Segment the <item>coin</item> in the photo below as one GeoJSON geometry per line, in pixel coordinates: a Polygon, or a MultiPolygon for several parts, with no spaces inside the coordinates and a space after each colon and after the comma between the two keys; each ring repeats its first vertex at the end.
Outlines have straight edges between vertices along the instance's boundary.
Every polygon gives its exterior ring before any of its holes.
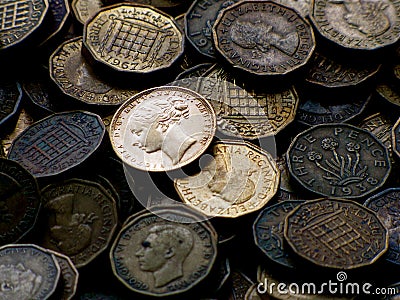
{"type": "Polygon", "coordinates": [[[392,138],[393,148],[392,146],[393,151],[398,155],[396,156],[400,156],[400,118],[399,118],[393,127],[391,132],[392,134],[392,138]]]}
{"type": "MultiPolygon", "coordinates": [[[[18,109],[22,96],[22,91],[20,86],[18,83],[8,82],[1,82],[0,85],[0,126],[2,125],[13,116],[14,116],[18,109]]],[[[1,8],[2,3],[0,7],[1,8]]],[[[1,42],[0,45],[1,48],[1,42]]]]}
{"type": "Polygon", "coordinates": [[[143,74],[167,68],[171,66],[179,57],[183,53],[184,43],[183,33],[180,30],[172,17],[152,7],[136,4],[123,3],[108,7],[101,10],[85,25],[84,32],[83,43],[94,59],[111,68],[118,71],[129,72],[143,74]]]}
{"type": "Polygon", "coordinates": [[[110,256],[113,272],[124,285],[133,291],[152,296],[164,296],[181,293],[193,287],[208,275],[216,257],[216,239],[208,228],[194,218],[192,223],[187,223],[188,215],[181,216],[179,211],[171,210],[161,217],[145,212],[134,219],[121,230],[110,251],[110,256]]]}
{"type": "Polygon", "coordinates": [[[26,80],[22,83],[22,87],[24,92],[28,97],[31,102],[37,107],[47,113],[51,114],[57,111],[57,106],[54,102],[54,97],[51,93],[49,88],[51,83],[50,78],[48,78],[48,71],[44,72],[46,70],[40,69],[35,74],[35,78],[31,78],[26,80]]]}
{"type": "Polygon", "coordinates": [[[36,177],[44,177],[59,174],[79,164],[88,158],[99,146],[104,135],[105,129],[100,117],[92,113],[79,111],[65,112],[52,115],[37,122],[30,126],[15,139],[8,153],[8,158],[17,161],[36,177]]]}
{"type": "Polygon", "coordinates": [[[171,8],[179,6],[180,6],[187,1],[183,0],[133,0],[135,1],[129,0],[131,2],[148,5],[150,5],[157,8],[171,8]]]}
{"type": "Polygon", "coordinates": [[[237,0],[231,0],[225,1],[215,0],[209,1],[199,0],[195,0],[185,15],[185,22],[186,26],[185,31],[187,38],[195,48],[202,54],[211,58],[215,58],[215,51],[212,38],[212,28],[219,12],[223,9],[239,1],[237,0]]]}
{"type": "Polygon", "coordinates": [[[0,291],[0,298],[10,300],[46,300],[55,291],[60,275],[60,268],[58,264],[53,258],[51,254],[47,253],[44,249],[32,244],[23,244],[17,245],[11,244],[0,248],[0,281],[3,287],[0,291]]]}
{"type": "Polygon", "coordinates": [[[399,27],[400,23],[400,7],[394,1],[388,0],[373,1],[353,0],[313,0],[313,10],[311,16],[312,21],[322,36],[339,45],[346,48],[365,50],[374,50],[394,43],[400,39],[400,31],[399,27]]]}
{"type": "Polygon", "coordinates": [[[374,212],[355,202],[347,200],[333,199],[325,199],[321,200],[308,201],[301,204],[286,216],[284,235],[288,243],[297,254],[307,260],[317,265],[325,267],[341,269],[352,269],[372,264],[374,262],[385,253],[388,247],[388,234],[387,230],[374,212]]]}
{"type": "Polygon", "coordinates": [[[374,211],[379,220],[384,224],[389,233],[389,247],[387,252],[385,256],[386,260],[399,265],[400,263],[400,255],[399,232],[398,234],[399,228],[398,220],[400,219],[400,207],[399,203],[400,195],[400,188],[391,188],[383,191],[369,198],[365,201],[364,205],[374,211]]]}
{"type": "Polygon", "coordinates": [[[400,94],[396,85],[390,82],[381,82],[383,83],[379,83],[376,87],[376,92],[383,98],[387,101],[395,105],[400,106],[400,94]]]}
{"type": "Polygon", "coordinates": [[[232,286],[231,287],[231,294],[229,298],[229,300],[238,300],[245,299],[245,296],[249,288],[254,284],[252,280],[242,272],[238,271],[239,270],[234,270],[231,275],[232,286]]]}
{"type": "Polygon", "coordinates": [[[382,143],[371,133],[353,126],[345,124],[331,124],[329,125],[317,125],[299,134],[292,142],[287,153],[287,161],[291,175],[305,188],[315,193],[329,197],[354,199],[362,197],[374,191],[384,184],[389,174],[391,167],[388,151],[382,143]]]}
{"type": "Polygon", "coordinates": [[[46,17],[46,36],[44,40],[40,45],[41,46],[57,35],[63,28],[70,14],[69,4],[67,0],[48,0],[49,8],[46,17]]]}
{"type": "Polygon", "coordinates": [[[84,58],[81,52],[82,44],[81,36],[65,42],[59,46],[51,56],[49,62],[49,70],[51,78],[61,90],[61,91],[77,100],[88,104],[107,105],[119,105],[127,100],[138,92],[134,89],[131,90],[118,88],[106,82],[97,76],[88,62],[84,58]]]}
{"type": "Polygon", "coordinates": [[[39,212],[40,204],[40,196],[37,183],[33,176],[16,162],[6,159],[0,158],[0,245],[13,243],[18,241],[30,231],[31,231],[36,221],[39,212]]]}
{"type": "Polygon", "coordinates": [[[89,20],[97,13],[99,12],[103,5],[102,1],[100,0],[73,0],[71,4],[75,17],[81,24],[84,24],[89,20]]]}
{"type": "Polygon", "coordinates": [[[295,268],[296,264],[293,256],[289,254],[284,244],[284,225],[285,219],[289,212],[290,212],[304,201],[284,201],[264,209],[258,216],[253,225],[253,234],[255,243],[264,254],[273,261],[286,267],[295,268]]]}
{"type": "Polygon", "coordinates": [[[176,87],[159,87],[146,90],[136,95],[123,104],[115,114],[110,127],[110,136],[113,149],[122,161],[135,168],[147,171],[169,171],[186,165],[198,158],[207,148],[211,142],[216,129],[216,119],[214,110],[208,102],[200,95],[187,89],[176,87]]]}
{"type": "Polygon", "coordinates": [[[295,10],[270,1],[241,1],[221,11],[215,23],[213,29],[213,40],[217,51],[234,67],[256,75],[278,75],[286,74],[306,64],[315,48],[314,35],[310,24],[298,14],[295,10]]]}
{"type": "Polygon", "coordinates": [[[40,27],[47,12],[49,7],[48,0],[2,0],[0,4],[0,14],[2,21],[0,24],[0,51],[18,44],[27,38],[40,27]]]}
{"type": "Polygon", "coordinates": [[[311,0],[273,0],[273,2],[275,2],[291,8],[295,10],[304,18],[308,17],[310,15],[311,11],[311,0]]]}
{"type": "Polygon", "coordinates": [[[270,299],[268,295],[261,295],[258,293],[257,292],[257,284],[253,284],[248,290],[246,293],[244,300],[268,300],[270,299]]]}
{"type": "Polygon", "coordinates": [[[208,70],[212,67],[213,64],[209,63],[202,63],[204,64],[199,64],[192,67],[180,73],[175,79],[175,81],[178,80],[182,80],[186,78],[191,78],[200,77],[208,70]]]}

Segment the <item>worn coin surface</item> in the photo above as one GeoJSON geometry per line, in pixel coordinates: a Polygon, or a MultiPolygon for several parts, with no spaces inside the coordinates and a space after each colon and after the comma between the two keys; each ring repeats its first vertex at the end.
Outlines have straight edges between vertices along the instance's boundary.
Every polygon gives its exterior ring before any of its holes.
{"type": "Polygon", "coordinates": [[[130,289],[143,294],[155,296],[165,296],[183,292],[191,288],[202,280],[208,275],[216,257],[216,238],[210,231],[209,227],[200,222],[196,222],[198,218],[194,218],[192,222],[188,223],[188,215],[181,215],[179,211],[171,210],[162,217],[145,212],[123,227],[111,248],[110,255],[111,262],[114,273],[121,282],[130,289]]]}
{"type": "Polygon", "coordinates": [[[0,158],[0,245],[9,244],[18,241],[32,229],[36,221],[40,206],[40,196],[37,183],[33,176],[16,162],[6,159],[0,158]]]}
{"type": "Polygon", "coordinates": [[[214,159],[205,166],[200,173],[195,176],[174,180],[175,188],[183,201],[191,207],[209,216],[213,216],[233,218],[238,217],[256,211],[265,205],[273,197],[277,190],[279,185],[279,171],[275,162],[270,154],[258,147],[247,142],[233,141],[226,140],[214,144],[213,149],[213,155],[214,159]]]}
{"type": "Polygon", "coordinates": [[[341,198],[360,198],[374,191],[384,184],[389,174],[391,166],[388,150],[374,135],[367,131],[348,124],[331,124],[327,125],[317,125],[299,134],[292,142],[287,153],[287,161],[291,175],[304,187],[309,190],[328,197],[341,198]]]}
{"type": "Polygon", "coordinates": [[[311,12],[311,0],[273,0],[273,2],[275,2],[291,8],[297,11],[301,16],[305,18],[309,16],[311,12]]]}
{"type": "Polygon", "coordinates": [[[200,95],[190,90],[179,87],[157,87],[142,92],[136,95],[123,104],[115,114],[110,127],[110,136],[113,149],[124,162],[135,168],[147,171],[167,171],[179,168],[197,159],[207,148],[211,142],[216,130],[216,120],[215,113],[211,105],[200,95]]]}
{"type": "Polygon", "coordinates": [[[392,138],[393,148],[392,146],[393,151],[398,155],[396,156],[400,156],[400,117],[395,124],[392,129],[392,138]]]}
{"type": "Polygon", "coordinates": [[[355,202],[347,200],[333,199],[324,199],[304,202],[288,214],[285,221],[284,237],[296,254],[311,262],[320,266],[341,269],[352,269],[372,264],[374,262],[385,253],[388,247],[388,232],[374,212],[355,202]]]}
{"type": "Polygon", "coordinates": [[[55,175],[63,172],[79,164],[89,157],[99,146],[105,133],[105,129],[100,117],[92,113],[80,111],[72,111],[52,115],[37,122],[30,126],[15,139],[8,153],[8,158],[17,161],[35,176],[40,177],[55,175]]]}
{"type": "Polygon", "coordinates": [[[334,42],[343,47],[354,49],[369,50],[377,49],[394,43],[400,39],[400,7],[396,1],[390,0],[369,1],[361,0],[312,0],[313,10],[311,15],[311,19],[318,30],[324,37],[334,42]]]}
{"type": "Polygon", "coordinates": [[[106,82],[97,76],[90,65],[85,59],[81,53],[82,43],[81,36],[61,44],[49,59],[49,70],[51,79],[55,82],[62,92],[78,100],[88,104],[107,105],[118,105],[124,102],[137,93],[138,91],[134,89],[130,90],[118,88],[106,82]]]}
{"type": "Polygon", "coordinates": [[[48,113],[53,113],[57,111],[58,105],[54,101],[56,97],[52,97],[49,87],[50,87],[51,81],[48,75],[48,71],[44,72],[43,68],[42,70],[35,72],[35,78],[31,78],[23,82],[22,85],[23,90],[26,95],[33,104],[40,109],[48,113]]]}
{"type": "Polygon", "coordinates": [[[230,63],[237,68],[258,75],[280,75],[288,73],[306,64],[315,48],[314,34],[310,24],[294,10],[285,6],[269,1],[241,1],[221,11],[213,27],[213,40],[217,51],[230,63]]]}
{"type": "Polygon", "coordinates": [[[60,267],[51,254],[44,249],[32,244],[11,244],[0,248],[0,282],[2,287],[0,290],[0,298],[7,300],[44,300],[49,298],[55,290],[60,276],[60,267]]]}
{"type": "Polygon", "coordinates": [[[290,212],[304,201],[284,201],[264,209],[258,216],[253,225],[253,234],[256,245],[258,246],[265,255],[273,261],[281,265],[291,268],[295,268],[295,260],[292,255],[290,255],[286,248],[284,236],[284,225],[285,219],[289,212],[290,212]]]}
{"type": "Polygon", "coordinates": [[[0,82],[0,126],[8,120],[17,112],[22,96],[22,92],[21,88],[19,84],[14,82],[0,82]]]}
{"type": "Polygon", "coordinates": [[[118,71],[137,73],[143,74],[167,68],[173,64],[183,52],[184,44],[184,38],[183,34],[172,17],[152,7],[138,4],[123,3],[108,7],[101,10],[85,25],[84,32],[83,43],[94,59],[118,71]]]}
{"type": "Polygon", "coordinates": [[[66,22],[70,15],[70,11],[69,4],[67,0],[48,0],[49,4],[49,8],[46,17],[46,35],[45,40],[40,44],[43,45],[58,34],[63,28],[66,22]]]}
{"type": "Polygon", "coordinates": [[[117,224],[117,213],[115,200],[99,184],[84,180],[73,179],[48,186],[42,190],[42,201],[47,217],[47,222],[48,226],[44,229],[42,245],[47,248],[61,253],[70,257],[76,267],[81,267],[87,264],[103,251],[107,248],[117,224]]]}
{"type": "Polygon", "coordinates": [[[2,0],[0,3],[0,50],[8,48],[21,42],[29,36],[40,27],[47,12],[49,7],[49,3],[48,0],[2,0]]]}
{"type": "Polygon", "coordinates": [[[367,199],[364,205],[369,208],[375,212],[377,216],[387,229],[389,233],[389,247],[387,252],[385,256],[386,260],[387,260],[396,264],[400,264],[400,239],[399,241],[400,233],[400,188],[391,188],[383,191],[367,199]]]}
{"type": "Polygon", "coordinates": [[[81,24],[84,24],[94,16],[95,14],[99,12],[103,5],[103,2],[100,0],[73,0],[71,4],[75,17],[81,24]]]}
{"type": "Polygon", "coordinates": [[[376,87],[376,92],[383,98],[389,102],[395,105],[400,106],[400,93],[397,86],[391,82],[381,82],[383,83],[379,83],[376,87]]]}

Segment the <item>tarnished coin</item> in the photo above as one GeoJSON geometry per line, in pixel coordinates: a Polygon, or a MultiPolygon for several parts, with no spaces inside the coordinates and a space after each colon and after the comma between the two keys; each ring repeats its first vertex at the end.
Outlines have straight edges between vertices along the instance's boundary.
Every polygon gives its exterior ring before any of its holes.
{"type": "Polygon", "coordinates": [[[2,0],[0,4],[0,50],[13,46],[24,40],[40,27],[48,10],[49,4],[48,0],[2,0]]]}
{"type": "Polygon", "coordinates": [[[376,91],[382,98],[395,105],[400,106],[400,93],[397,86],[394,84],[390,82],[382,82],[384,83],[379,83],[376,87],[376,91]]]}
{"type": "Polygon", "coordinates": [[[257,288],[258,284],[253,284],[248,290],[246,293],[244,300],[268,300],[270,299],[268,295],[269,294],[260,294],[257,292],[257,288]]]}
{"type": "Polygon", "coordinates": [[[110,133],[111,142],[114,150],[122,161],[135,168],[147,171],[167,171],[179,168],[197,159],[207,148],[211,142],[216,130],[216,120],[215,113],[211,105],[200,95],[190,90],[179,87],[157,87],[142,92],[136,95],[122,105],[115,114],[111,124],[110,133]]]}
{"type": "Polygon", "coordinates": [[[295,10],[273,2],[259,0],[257,1],[241,1],[221,11],[213,27],[213,39],[217,51],[236,68],[258,75],[276,75],[288,73],[306,64],[315,48],[314,35],[310,24],[298,14],[295,10]]]}
{"type": "MultiPolygon", "coordinates": [[[[13,116],[17,112],[22,96],[22,91],[20,86],[18,83],[6,82],[0,82],[0,126],[13,116]]],[[[1,10],[1,4],[0,5],[0,12],[1,10]]],[[[1,42],[0,47],[1,49],[1,42]]]]}
{"type": "Polygon", "coordinates": [[[357,63],[359,64],[352,63],[348,61],[346,62],[342,62],[331,55],[329,56],[315,51],[308,65],[309,69],[306,75],[305,80],[312,83],[326,87],[342,87],[358,85],[376,74],[380,68],[380,64],[357,63]]]}
{"type": "Polygon", "coordinates": [[[258,147],[247,142],[233,141],[222,141],[216,143],[213,147],[213,153],[214,159],[204,167],[200,173],[195,176],[174,180],[175,188],[183,201],[191,207],[209,216],[213,216],[233,218],[241,216],[255,211],[266,205],[276,192],[279,184],[279,172],[276,164],[270,154],[258,147]]]}
{"type": "Polygon", "coordinates": [[[392,140],[393,146],[392,148],[395,153],[400,157],[400,117],[395,124],[392,129],[392,140]]]}
{"type": "Polygon", "coordinates": [[[27,244],[11,244],[0,248],[0,282],[2,287],[0,290],[0,298],[7,300],[44,300],[49,298],[55,290],[60,276],[60,267],[51,254],[47,253],[46,250],[35,245],[27,244]]]}
{"type": "Polygon", "coordinates": [[[43,238],[42,245],[47,248],[61,253],[70,257],[76,267],[81,267],[89,263],[99,254],[106,249],[111,239],[117,224],[117,213],[115,200],[109,194],[109,193],[98,184],[93,182],[75,179],[71,179],[60,183],[51,185],[42,190],[42,201],[47,217],[47,225],[43,233],[43,238]]]}
{"type": "Polygon", "coordinates": [[[114,273],[121,282],[130,289],[143,294],[155,296],[165,296],[183,292],[193,287],[208,275],[216,257],[216,238],[205,225],[194,218],[192,223],[187,223],[188,215],[181,216],[179,211],[171,210],[161,217],[152,214],[146,213],[134,219],[121,230],[112,247],[110,254],[111,263],[114,273]]]}
{"type": "Polygon", "coordinates": [[[291,212],[286,217],[284,234],[285,238],[294,251],[303,258],[315,264],[325,267],[341,269],[353,269],[371,264],[384,254],[388,247],[388,234],[387,230],[374,212],[355,202],[346,200],[334,199],[308,201],[300,205],[291,212]]]}
{"type": "Polygon", "coordinates": [[[81,36],[61,44],[51,56],[49,60],[49,70],[51,79],[55,82],[62,92],[78,100],[88,104],[107,105],[118,105],[124,102],[138,92],[135,89],[129,90],[118,88],[106,82],[97,76],[90,65],[85,59],[81,53],[82,43],[81,36]]]}
{"type": "Polygon", "coordinates": [[[286,248],[284,244],[284,225],[285,219],[289,212],[290,212],[304,201],[284,201],[269,207],[268,207],[261,212],[255,221],[253,227],[253,234],[256,245],[258,246],[265,255],[273,261],[281,265],[292,268],[295,267],[295,261],[286,248]]]}
{"type": "Polygon", "coordinates": [[[299,134],[292,142],[287,153],[287,160],[290,172],[295,179],[304,187],[311,191],[328,197],[353,199],[362,197],[374,191],[384,184],[390,172],[391,164],[388,151],[384,145],[371,133],[353,126],[345,124],[332,124],[328,125],[317,125],[299,134]]]}
{"type": "Polygon", "coordinates": [[[230,295],[228,299],[231,300],[238,300],[245,299],[245,295],[246,295],[249,288],[254,285],[254,282],[247,276],[242,272],[237,270],[234,270],[231,275],[231,288],[230,295]]]}
{"type": "Polygon", "coordinates": [[[6,159],[0,158],[0,245],[9,244],[18,241],[33,228],[36,221],[40,206],[40,196],[37,183],[31,174],[17,163],[6,159]]]}
{"type": "Polygon", "coordinates": [[[389,247],[387,252],[385,256],[386,260],[394,263],[400,265],[400,222],[400,188],[390,188],[392,189],[387,189],[367,199],[364,205],[374,211],[376,215],[385,226],[389,233],[389,247]]]}
{"type": "Polygon", "coordinates": [[[103,9],[98,13],[85,25],[84,32],[83,43],[95,60],[112,68],[118,71],[137,73],[148,73],[170,67],[178,58],[183,53],[184,43],[184,36],[172,17],[152,7],[138,4],[133,4],[125,3],[123,4],[118,4],[103,9]]]}
{"type": "Polygon", "coordinates": [[[187,38],[196,49],[202,54],[215,59],[215,51],[212,36],[212,28],[219,12],[223,9],[239,1],[237,0],[229,0],[225,1],[217,0],[206,1],[202,0],[195,0],[185,15],[185,25],[186,23],[185,33],[187,38]]]}
{"type": "Polygon", "coordinates": [[[103,5],[103,2],[100,0],[73,0],[71,4],[75,17],[81,24],[84,24],[94,16],[95,14],[99,12],[103,5]]]}
{"type": "Polygon", "coordinates": [[[40,44],[43,45],[58,34],[63,28],[68,18],[69,18],[70,12],[69,4],[67,0],[48,0],[49,4],[49,8],[46,17],[46,36],[45,40],[40,44]]]}
{"type": "Polygon", "coordinates": [[[51,81],[48,75],[48,71],[44,72],[43,68],[42,70],[36,72],[35,77],[27,80],[22,83],[22,87],[24,92],[28,97],[29,99],[35,106],[48,113],[53,113],[57,111],[58,105],[54,101],[56,97],[52,97],[50,90],[51,81]]]}
{"type": "Polygon", "coordinates": [[[372,1],[358,0],[313,0],[313,10],[311,16],[312,21],[320,33],[326,38],[334,42],[343,47],[354,49],[368,50],[372,50],[392,44],[399,40],[400,36],[400,7],[395,1],[389,0],[376,0],[372,1]]]}
{"type": "Polygon", "coordinates": [[[52,115],[35,123],[29,127],[15,139],[8,153],[8,158],[17,161],[28,170],[36,177],[42,177],[54,175],[61,173],[79,164],[89,157],[99,146],[105,133],[105,129],[100,117],[92,113],[79,111],[65,112],[52,115]]]}

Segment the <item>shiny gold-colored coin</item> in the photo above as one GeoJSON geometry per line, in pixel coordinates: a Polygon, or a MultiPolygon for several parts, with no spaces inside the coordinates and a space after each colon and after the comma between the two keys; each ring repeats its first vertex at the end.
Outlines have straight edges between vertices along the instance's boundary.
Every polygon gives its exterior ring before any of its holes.
{"type": "Polygon", "coordinates": [[[95,60],[115,70],[124,72],[135,73],[148,73],[170,67],[183,52],[184,44],[184,37],[182,32],[172,17],[152,7],[143,5],[123,3],[115,5],[102,9],[85,25],[83,43],[95,60]]]}
{"type": "Polygon", "coordinates": [[[79,37],[68,41],[60,45],[50,58],[49,63],[49,70],[51,78],[61,90],[65,94],[75,99],[88,104],[107,105],[119,105],[137,93],[138,91],[134,89],[130,90],[118,88],[105,82],[96,75],[90,65],[81,54],[82,42],[81,37],[79,37]]]}
{"type": "Polygon", "coordinates": [[[92,17],[98,12],[99,12],[103,4],[101,0],[73,0],[71,4],[74,14],[76,18],[81,24],[85,24],[92,17]]]}
{"type": "Polygon", "coordinates": [[[147,171],[168,171],[180,168],[198,158],[207,148],[211,142],[216,130],[216,120],[215,113],[211,105],[200,95],[190,90],[179,87],[169,87],[165,86],[146,90],[136,95],[123,104],[115,114],[110,127],[110,137],[113,148],[117,155],[126,163],[135,168],[147,171]]]}
{"type": "Polygon", "coordinates": [[[221,141],[216,143],[213,148],[214,160],[207,164],[200,173],[194,176],[175,180],[174,183],[176,189],[183,202],[195,209],[209,216],[214,216],[232,218],[238,217],[255,211],[263,207],[275,194],[278,188],[279,182],[279,171],[277,166],[270,154],[258,147],[246,142],[221,141]]]}

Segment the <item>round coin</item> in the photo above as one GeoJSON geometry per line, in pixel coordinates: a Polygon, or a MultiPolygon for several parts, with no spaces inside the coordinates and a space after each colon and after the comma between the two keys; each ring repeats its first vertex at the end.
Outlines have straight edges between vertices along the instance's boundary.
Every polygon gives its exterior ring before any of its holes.
{"type": "Polygon", "coordinates": [[[324,37],[334,42],[343,47],[347,48],[365,50],[374,50],[394,43],[400,39],[400,7],[396,1],[388,0],[371,1],[357,0],[313,0],[313,9],[311,18],[315,26],[324,37]]]}
{"type": "Polygon", "coordinates": [[[85,25],[84,32],[83,43],[95,60],[100,62],[113,69],[119,71],[137,73],[148,73],[170,67],[178,58],[183,53],[184,43],[184,39],[183,34],[172,17],[152,7],[136,4],[123,3],[108,7],[101,10],[85,25]]]}
{"type": "Polygon", "coordinates": [[[76,267],[81,267],[87,264],[103,251],[107,248],[116,227],[118,220],[115,200],[110,196],[108,192],[97,183],[76,179],[72,179],[61,183],[48,186],[42,190],[42,201],[47,217],[48,226],[44,229],[42,245],[47,248],[61,253],[70,257],[76,267]]]}
{"type": "Polygon", "coordinates": [[[8,300],[44,300],[49,298],[55,290],[60,276],[60,267],[51,254],[47,253],[46,250],[35,245],[27,244],[23,244],[17,245],[11,244],[0,248],[0,280],[2,287],[0,290],[0,298],[8,300]]]}
{"type": "Polygon", "coordinates": [[[294,10],[285,6],[269,1],[241,1],[221,11],[213,27],[213,38],[216,49],[225,59],[235,67],[250,73],[258,75],[280,75],[288,73],[306,64],[315,48],[314,34],[309,23],[294,10]]]}
{"type": "Polygon", "coordinates": [[[6,159],[0,158],[0,245],[10,244],[19,240],[32,229],[36,221],[40,206],[40,196],[37,183],[33,176],[16,162],[6,159]]]}
{"type": "Polygon", "coordinates": [[[124,162],[135,168],[147,171],[169,171],[186,165],[198,158],[207,148],[211,142],[216,130],[216,120],[215,113],[211,105],[200,95],[190,90],[179,87],[159,87],[146,90],[136,95],[123,104],[115,114],[110,127],[110,136],[113,149],[124,162]]]}
{"type": "Polygon", "coordinates": [[[49,70],[51,78],[61,90],[61,91],[77,100],[88,104],[107,105],[119,105],[127,100],[139,91],[133,90],[124,90],[113,86],[103,81],[97,76],[88,62],[84,58],[81,52],[82,44],[81,36],[61,44],[51,56],[49,60],[49,70]]]}
{"type": "Polygon", "coordinates": [[[14,141],[8,154],[9,159],[17,161],[28,170],[36,177],[44,177],[59,174],[79,164],[89,157],[99,146],[105,133],[105,128],[99,116],[88,112],[76,111],[72,112],[65,112],[52,115],[33,124],[20,134],[14,141]]]}
{"type": "Polygon", "coordinates": [[[156,215],[145,213],[139,216],[123,227],[112,247],[110,253],[111,262],[114,273],[121,282],[133,291],[152,296],[164,296],[181,293],[193,287],[208,275],[216,257],[216,237],[211,233],[209,228],[195,218],[191,223],[187,223],[188,215],[181,216],[179,211],[171,210],[161,217],[156,215]]]}
{"type": "Polygon", "coordinates": [[[392,188],[383,191],[376,195],[366,200],[367,201],[363,204],[375,212],[377,216],[387,229],[389,233],[389,247],[387,252],[385,256],[386,260],[394,263],[400,265],[400,251],[399,234],[400,228],[399,224],[400,216],[400,188],[392,188]]]}
{"type": "Polygon", "coordinates": [[[290,173],[302,186],[315,193],[329,197],[338,198],[360,198],[374,191],[384,184],[390,172],[391,164],[388,151],[384,145],[371,133],[351,125],[343,124],[330,124],[328,125],[317,125],[299,134],[292,142],[287,153],[287,160],[290,173]]]}
{"type": "Polygon", "coordinates": [[[400,117],[395,124],[392,129],[392,140],[393,146],[392,148],[395,153],[400,157],[400,117]]]}
{"type": "Polygon", "coordinates": [[[301,204],[286,216],[284,235],[287,241],[296,254],[317,265],[325,267],[341,269],[352,269],[372,264],[380,257],[384,254],[388,247],[388,234],[387,230],[374,212],[355,202],[347,200],[333,199],[325,199],[321,200],[308,201],[301,204]]]}
{"type": "Polygon", "coordinates": [[[183,202],[187,204],[194,209],[199,211],[209,216],[214,216],[232,218],[238,217],[255,211],[265,206],[268,202],[276,193],[279,185],[279,171],[277,166],[270,154],[258,147],[248,142],[221,141],[214,144],[213,149],[213,153],[214,159],[202,169],[201,173],[195,175],[195,176],[174,180],[174,186],[183,202]]]}
{"type": "Polygon", "coordinates": [[[75,17],[81,24],[84,24],[94,16],[95,14],[99,12],[103,5],[103,2],[100,0],[73,0],[71,4],[75,17]]]}
{"type": "MultiPolygon", "coordinates": [[[[4,82],[0,82],[0,126],[13,116],[17,112],[22,96],[22,91],[20,86],[18,83],[4,82]]],[[[2,5],[0,4],[0,10],[2,5]]],[[[0,45],[1,48],[1,42],[0,45]]]]}

